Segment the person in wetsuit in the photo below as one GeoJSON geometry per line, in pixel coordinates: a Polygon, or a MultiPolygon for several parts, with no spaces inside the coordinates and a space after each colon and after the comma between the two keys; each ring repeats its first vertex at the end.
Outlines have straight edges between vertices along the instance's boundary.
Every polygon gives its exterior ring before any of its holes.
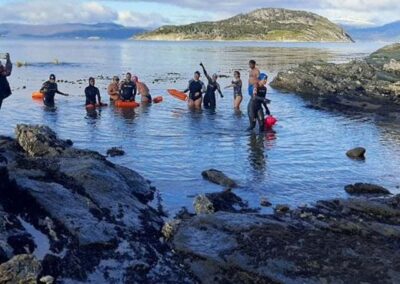
{"type": "Polygon", "coordinates": [[[124,101],[135,101],[135,99],[137,92],[137,88],[136,84],[132,81],[132,77],[131,73],[127,73],[126,75],[126,79],[123,81],[122,82],[120,86],[120,99],[124,101]]]}
{"type": "Polygon", "coordinates": [[[253,92],[253,96],[251,100],[251,105],[249,113],[249,117],[250,125],[248,130],[252,130],[256,127],[256,122],[258,121],[260,133],[264,131],[264,116],[263,105],[268,116],[270,112],[267,106],[268,99],[266,99],[267,89],[266,85],[268,77],[266,73],[261,73],[258,78],[258,82],[254,86],[253,92]]]}
{"type": "Polygon", "coordinates": [[[243,99],[242,88],[242,84],[241,75],[239,71],[235,71],[234,74],[234,79],[230,85],[226,87],[225,88],[225,89],[229,88],[233,88],[234,98],[234,109],[236,110],[240,110],[240,105],[243,99]]]}
{"type": "Polygon", "coordinates": [[[114,76],[113,79],[112,83],[110,83],[107,89],[107,92],[110,98],[110,101],[115,101],[119,99],[120,91],[119,81],[120,81],[118,76],[114,76]]]}
{"type": "Polygon", "coordinates": [[[11,75],[12,69],[12,65],[9,54],[7,53],[6,53],[4,58],[6,61],[6,63],[4,67],[0,61],[0,110],[2,105],[3,100],[12,94],[11,90],[7,77],[11,75]]]}
{"type": "Polygon", "coordinates": [[[98,104],[101,105],[101,98],[99,89],[96,87],[95,86],[95,79],[92,77],[90,77],[89,80],[89,86],[85,88],[86,103],[86,107],[88,105],[94,105],[98,104]]]}
{"type": "Polygon", "coordinates": [[[152,97],[151,97],[149,89],[146,84],[140,81],[139,80],[137,76],[133,76],[133,81],[136,85],[137,89],[137,94],[140,95],[141,95],[141,102],[144,103],[148,103],[146,104],[152,103],[152,97]]]}
{"type": "Polygon", "coordinates": [[[40,90],[40,92],[44,94],[43,103],[44,101],[45,106],[52,107],[54,107],[55,103],[54,98],[55,98],[55,94],[59,94],[65,96],[69,96],[69,95],[58,90],[58,86],[56,82],[56,78],[54,74],[51,74],[48,81],[44,82],[40,90]]]}
{"type": "Polygon", "coordinates": [[[217,74],[213,74],[211,78],[208,74],[203,64],[201,62],[200,65],[202,67],[204,75],[205,75],[208,81],[206,92],[204,97],[203,104],[205,108],[215,109],[216,107],[216,99],[215,92],[218,91],[220,95],[221,98],[223,98],[223,95],[221,91],[219,83],[217,82],[218,76],[217,74]]]}
{"type": "Polygon", "coordinates": [[[189,97],[188,104],[190,108],[195,107],[193,108],[201,109],[202,99],[202,95],[206,90],[205,84],[200,80],[200,76],[201,76],[199,71],[194,72],[194,77],[193,79],[189,81],[188,87],[182,92],[186,93],[189,92],[189,97]]]}

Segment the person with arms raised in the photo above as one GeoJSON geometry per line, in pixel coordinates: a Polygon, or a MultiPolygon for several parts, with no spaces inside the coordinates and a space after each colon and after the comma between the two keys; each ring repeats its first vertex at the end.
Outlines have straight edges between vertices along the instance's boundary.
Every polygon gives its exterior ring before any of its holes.
{"type": "Polygon", "coordinates": [[[213,74],[211,78],[205,68],[202,62],[200,65],[202,67],[204,75],[205,75],[208,81],[208,83],[203,103],[205,108],[215,109],[216,107],[216,96],[215,92],[218,91],[222,99],[223,95],[221,91],[219,83],[217,82],[218,76],[217,74],[213,74]]]}

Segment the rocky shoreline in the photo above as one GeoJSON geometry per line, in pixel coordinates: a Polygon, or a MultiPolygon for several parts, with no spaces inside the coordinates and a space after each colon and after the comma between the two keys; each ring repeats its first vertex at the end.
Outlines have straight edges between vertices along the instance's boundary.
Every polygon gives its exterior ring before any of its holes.
{"type": "Polygon", "coordinates": [[[15,139],[0,136],[0,283],[245,283],[398,283],[400,279],[400,257],[397,253],[400,247],[400,195],[392,196],[388,190],[374,185],[356,184],[345,189],[356,197],[318,202],[314,205],[291,209],[286,206],[275,206],[274,214],[264,215],[251,208],[229,188],[236,186],[235,182],[217,170],[204,171],[204,177],[226,189],[220,193],[207,194],[194,198],[194,215],[183,209],[173,220],[165,222],[164,212],[149,205],[154,197],[155,190],[148,181],[133,171],[114,164],[98,153],[74,148],[71,141],[61,141],[51,129],[41,126],[18,125],[15,139]]]}
{"type": "Polygon", "coordinates": [[[308,62],[284,72],[280,72],[270,84],[272,88],[288,92],[292,92],[303,96],[311,101],[312,106],[327,109],[338,109],[344,111],[359,111],[372,113],[396,120],[400,120],[400,43],[384,47],[373,53],[365,59],[352,61],[344,64],[336,64],[319,61],[317,62],[308,62]]]}

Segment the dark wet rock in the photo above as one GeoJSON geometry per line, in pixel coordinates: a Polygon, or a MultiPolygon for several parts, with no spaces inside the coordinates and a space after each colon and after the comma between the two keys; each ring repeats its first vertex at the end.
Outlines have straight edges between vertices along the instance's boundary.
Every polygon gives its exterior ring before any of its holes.
{"type": "Polygon", "coordinates": [[[400,62],[400,43],[387,46],[377,51],[366,58],[361,60],[356,60],[343,64],[334,64],[320,61],[304,63],[297,67],[284,72],[280,72],[271,83],[272,87],[278,89],[303,95],[311,99],[314,105],[324,108],[335,108],[341,110],[358,110],[375,113],[387,116],[393,113],[398,113],[400,105],[400,74],[397,68],[397,63],[400,62]]]}
{"type": "Polygon", "coordinates": [[[222,172],[218,170],[212,169],[204,171],[202,173],[203,178],[208,180],[213,183],[221,185],[229,188],[233,188],[237,187],[237,183],[233,180],[227,176],[222,172]]]}
{"type": "Polygon", "coordinates": [[[264,215],[245,213],[217,212],[213,214],[202,214],[180,222],[171,240],[171,244],[178,255],[184,259],[187,266],[194,275],[204,283],[398,283],[400,279],[400,256],[396,253],[400,239],[400,195],[390,198],[360,199],[337,199],[317,202],[314,206],[298,208],[290,211],[283,215],[264,215]]]}
{"type": "Polygon", "coordinates": [[[346,154],[349,158],[356,159],[365,159],[365,157],[366,149],[362,147],[359,147],[352,149],[346,152],[346,154]]]}
{"type": "Polygon", "coordinates": [[[194,207],[196,214],[211,214],[219,211],[234,212],[251,212],[256,210],[248,208],[248,204],[239,197],[227,189],[226,191],[214,193],[209,193],[202,195],[197,196],[194,201],[194,207]]]}
{"type": "Polygon", "coordinates": [[[60,140],[52,130],[43,126],[19,125],[16,130],[17,140],[0,137],[1,155],[5,162],[0,166],[0,264],[8,261],[17,254],[34,253],[43,243],[37,243],[33,235],[42,234],[48,242],[47,255],[39,261],[43,269],[41,276],[53,276],[56,281],[77,281],[97,283],[138,283],[172,281],[185,282],[190,277],[168,253],[169,249],[162,241],[163,213],[151,207],[148,203],[153,200],[155,190],[146,179],[130,169],[113,164],[96,152],[74,148],[64,141],[60,140]],[[141,263],[146,269],[132,269],[132,263],[141,263]],[[32,228],[23,226],[22,222],[29,224],[32,228]]]}
{"type": "Polygon", "coordinates": [[[383,187],[378,185],[363,183],[357,183],[353,185],[348,185],[345,187],[345,191],[350,194],[368,194],[383,195],[387,195],[391,194],[390,191],[383,187]]]}
{"type": "Polygon", "coordinates": [[[120,148],[116,147],[113,147],[107,150],[107,155],[111,157],[121,156],[125,155],[125,151],[120,148]]]}
{"type": "Polygon", "coordinates": [[[266,198],[261,198],[260,203],[260,205],[264,207],[268,207],[272,206],[271,202],[266,198]]]}
{"type": "Polygon", "coordinates": [[[21,255],[15,256],[8,261],[0,265],[0,283],[3,284],[21,283],[28,284],[36,284],[41,268],[40,262],[31,255],[25,255],[21,255]]]}
{"type": "Polygon", "coordinates": [[[283,213],[283,214],[288,212],[290,209],[290,207],[288,205],[284,204],[278,204],[274,209],[275,212],[278,213],[283,213]]]}

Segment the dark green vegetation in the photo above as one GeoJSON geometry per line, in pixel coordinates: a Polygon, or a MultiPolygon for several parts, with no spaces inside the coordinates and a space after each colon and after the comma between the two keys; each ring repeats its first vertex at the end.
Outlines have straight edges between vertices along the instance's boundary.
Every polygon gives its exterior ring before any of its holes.
{"type": "Polygon", "coordinates": [[[241,14],[225,20],[213,22],[203,22],[180,26],[165,26],[148,33],[143,34],[136,37],[137,39],[154,40],[255,40],[278,41],[302,41],[306,42],[310,41],[321,42],[347,42],[352,41],[351,37],[340,27],[321,16],[308,12],[283,9],[260,9],[246,14],[241,14]]]}

